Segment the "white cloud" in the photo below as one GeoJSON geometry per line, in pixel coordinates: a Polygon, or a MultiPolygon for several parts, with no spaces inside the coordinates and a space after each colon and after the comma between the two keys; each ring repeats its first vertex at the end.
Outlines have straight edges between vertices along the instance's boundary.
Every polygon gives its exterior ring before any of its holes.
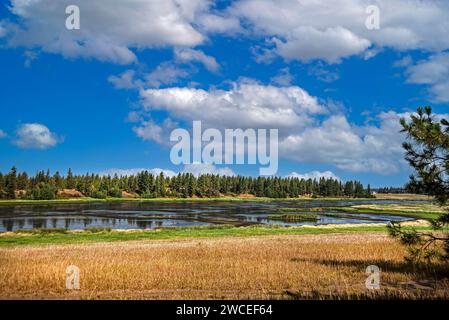
{"type": "Polygon", "coordinates": [[[5,138],[7,135],[4,131],[0,129],[0,139],[3,138],[5,138]]]}
{"type": "MultiPolygon", "coordinates": [[[[266,128],[279,128],[279,157],[301,162],[329,164],[343,170],[355,172],[373,172],[383,174],[395,173],[403,167],[403,154],[402,143],[406,137],[400,131],[399,117],[409,115],[392,112],[379,113],[371,124],[363,125],[351,124],[335,107],[332,101],[324,105],[315,97],[310,96],[306,91],[296,86],[281,87],[259,84],[248,79],[232,84],[230,90],[183,88],[176,87],[161,89],[149,89],[140,91],[144,114],[159,110],[166,111],[171,119],[189,124],[194,120],[201,120],[203,129],[208,128],[224,129],[229,128],[255,129],[266,128]]],[[[153,123],[147,124],[144,120],[140,130],[135,132],[141,137],[163,143],[169,140],[169,130],[163,130],[166,126],[153,123]]]]}
{"type": "Polygon", "coordinates": [[[202,120],[204,126],[219,128],[279,128],[282,135],[291,130],[306,126],[312,121],[309,115],[325,113],[326,109],[316,99],[298,86],[280,87],[269,85],[263,85],[248,80],[230,84],[232,88],[228,90],[211,89],[207,91],[202,89],[179,87],[174,87],[162,89],[152,89],[142,90],[140,94],[145,111],[164,110],[170,113],[173,118],[186,120],[190,122],[194,120],[202,120]]]}
{"type": "Polygon", "coordinates": [[[394,62],[393,66],[397,68],[407,67],[411,65],[413,62],[412,56],[408,55],[394,62]]]}
{"type": "Polygon", "coordinates": [[[142,123],[142,125],[133,129],[137,136],[143,139],[144,140],[150,140],[155,141],[161,144],[163,143],[162,136],[162,128],[158,125],[151,121],[146,121],[142,123]]]}
{"type": "Polygon", "coordinates": [[[368,59],[385,47],[401,51],[418,49],[439,52],[449,49],[449,21],[447,17],[449,10],[449,2],[443,1],[397,0],[336,0],[236,0],[226,8],[216,10],[214,2],[207,0],[138,0],[132,1],[110,0],[105,5],[86,0],[65,1],[39,0],[11,0],[10,10],[19,23],[0,21],[0,37],[6,37],[10,46],[22,46],[41,49],[45,52],[57,53],[70,58],[85,57],[125,64],[137,61],[136,50],[169,46],[191,48],[204,43],[208,35],[214,33],[239,34],[249,37],[262,37],[271,45],[262,50],[268,57],[270,50],[288,60],[294,59],[304,61],[319,59],[335,64],[347,57],[359,55],[368,59]],[[69,4],[78,4],[81,14],[81,30],[65,30],[65,7],[69,4]],[[380,30],[368,30],[364,24],[367,18],[366,7],[375,4],[380,8],[380,30]]]}
{"type": "Polygon", "coordinates": [[[154,141],[162,145],[166,144],[170,144],[168,137],[170,132],[178,126],[177,123],[172,121],[172,120],[168,118],[163,121],[162,125],[160,125],[151,120],[146,120],[148,121],[143,120],[140,125],[133,128],[133,130],[137,136],[146,141],[154,141]]]}
{"type": "Polygon", "coordinates": [[[168,62],[164,62],[157,66],[152,72],[145,75],[145,79],[147,86],[159,88],[162,85],[168,85],[176,83],[181,79],[185,78],[189,76],[189,72],[185,70],[180,68],[172,63],[168,62]]]}
{"type": "Polygon", "coordinates": [[[201,164],[195,163],[193,164],[185,165],[184,168],[183,173],[191,173],[196,176],[207,174],[221,175],[228,176],[235,176],[235,174],[231,169],[227,167],[219,168],[215,166],[212,164],[201,164]]]}
{"type": "Polygon", "coordinates": [[[194,46],[203,42],[205,38],[193,25],[199,15],[207,17],[210,2],[206,0],[185,1],[181,0],[137,0],[133,1],[111,0],[106,3],[101,3],[85,0],[68,1],[36,0],[29,1],[19,0],[12,0],[10,11],[21,21],[17,24],[6,24],[2,27],[12,34],[8,37],[10,46],[40,47],[44,52],[57,53],[69,58],[92,58],[122,64],[129,64],[137,60],[133,49],[151,48],[166,46],[194,46]],[[80,30],[66,30],[65,25],[65,7],[70,4],[76,4],[80,9],[80,30]]]}
{"type": "Polygon", "coordinates": [[[275,76],[271,78],[271,81],[275,84],[279,85],[280,86],[289,86],[292,82],[294,79],[293,75],[290,72],[289,68],[287,67],[282,69],[281,69],[279,73],[275,76]]]}
{"type": "Polygon", "coordinates": [[[322,64],[324,63],[317,63],[317,64],[310,67],[307,74],[315,76],[318,80],[328,83],[329,83],[333,82],[339,79],[339,75],[337,72],[329,70],[322,64]]]}
{"type": "Polygon", "coordinates": [[[201,51],[185,48],[182,49],[178,48],[174,51],[175,57],[175,61],[167,61],[160,64],[152,71],[148,73],[136,72],[135,70],[129,69],[118,75],[112,75],[108,77],[108,81],[113,84],[116,89],[143,89],[144,87],[155,88],[168,85],[172,85],[189,76],[196,71],[192,65],[189,71],[179,65],[182,63],[199,62],[204,65],[207,69],[213,72],[217,72],[220,67],[214,58],[205,54],[201,51]]]}
{"type": "Polygon", "coordinates": [[[310,26],[302,26],[290,32],[285,41],[276,38],[274,41],[276,45],[278,54],[288,60],[292,60],[296,59],[306,62],[317,59],[321,59],[331,63],[339,63],[341,58],[360,54],[370,47],[371,43],[367,39],[361,38],[349,30],[339,26],[325,29],[326,30],[318,30],[310,26]]]}
{"type": "Polygon", "coordinates": [[[40,149],[47,149],[56,145],[60,142],[62,142],[62,138],[53,133],[44,125],[36,123],[28,123],[20,125],[16,132],[16,139],[14,140],[14,144],[21,148],[40,149]]]}
{"type": "Polygon", "coordinates": [[[175,58],[179,61],[183,62],[187,62],[196,61],[202,63],[209,71],[216,72],[220,69],[220,65],[217,63],[215,58],[207,55],[203,52],[199,50],[195,50],[188,48],[176,48],[175,51],[175,58]]]}
{"type": "Polygon", "coordinates": [[[449,10],[449,2],[443,1],[398,0],[393,1],[387,0],[351,0],[240,0],[232,4],[229,10],[233,16],[238,17],[243,21],[245,25],[249,25],[253,33],[271,40],[275,44],[274,52],[288,60],[295,59],[305,61],[321,59],[331,63],[339,63],[343,58],[362,54],[369,58],[384,46],[401,51],[419,49],[429,50],[437,52],[449,48],[449,39],[447,35],[449,28],[449,21],[447,17],[449,10]],[[380,30],[368,30],[364,24],[367,18],[366,7],[373,4],[378,6],[380,10],[380,30]]]}
{"type": "Polygon", "coordinates": [[[314,179],[318,180],[321,178],[338,180],[342,180],[332,172],[330,171],[326,171],[322,172],[318,171],[313,171],[306,173],[302,174],[295,172],[291,172],[287,177],[302,179],[308,180],[309,179],[314,179]]]}
{"type": "Polygon", "coordinates": [[[148,73],[136,72],[135,70],[129,69],[118,75],[112,75],[108,77],[108,81],[117,89],[144,89],[144,87],[154,88],[158,88],[162,86],[174,84],[187,77],[195,71],[193,70],[188,71],[178,66],[180,65],[167,61],[160,64],[152,71],[148,73]]]}
{"type": "Polygon", "coordinates": [[[440,53],[429,57],[427,60],[420,61],[413,65],[409,65],[406,70],[407,80],[408,83],[429,85],[428,92],[432,100],[438,102],[449,102],[449,53],[440,53]]]}
{"type": "Polygon", "coordinates": [[[242,27],[241,27],[239,19],[228,14],[222,15],[209,13],[207,14],[200,15],[196,21],[200,28],[209,33],[225,33],[229,34],[242,33],[243,31],[242,27]]]}
{"type": "Polygon", "coordinates": [[[26,68],[30,67],[32,62],[37,59],[38,55],[39,54],[33,51],[27,50],[24,53],[25,60],[24,65],[26,68]]]}
{"type": "Polygon", "coordinates": [[[112,75],[108,77],[108,81],[113,84],[115,88],[120,89],[133,89],[137,88],[141,86],[141,81],[135,79],[135,71],[133,70],[126,70],[126,71],[117,76],[113,75],[112,75]]]}
{"type": "Polygon", "coordinates": [[[136,111],[130,111],[127,116],[126,118],[126,122],[135,123],[143,120],[141,115],[140,112],[136,111]]]}
{"type": "Polygon", "coordinates": [[[403,150],[401,146],[405,138],[400,132],[399,118],[408,114],[400,114],[390,111],[390,112],[378,114],[379,125],[358,126],[350,124],[343,115],[334,115],[324,120],[321,125],[307,128],[301,132],[289,136],[280,143],[280,155],[301,162],[325,163],[334,165],[341,169],[354,172],[373,172],[383,174],[390,174],[398,171],[403,157],[403,150]]]}

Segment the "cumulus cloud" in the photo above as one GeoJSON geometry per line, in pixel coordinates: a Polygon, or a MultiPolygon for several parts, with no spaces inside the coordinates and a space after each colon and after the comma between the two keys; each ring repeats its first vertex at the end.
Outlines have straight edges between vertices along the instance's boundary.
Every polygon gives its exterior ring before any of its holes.
{"type": "Polygon", "coordinates": [[[216,72],[218,71],[220,67],[215,58],[211,56],[205,54],[201,51],[188,48],[176,48],[175,51],[175,57],[178,61],[185,62],[189,62],[194,61],[202,63],[209,71],[216,72]]]}
{"type": "Polygon", "coordinates": [[[168,85],[177,83],[180,80],[189,76],[189,72],[172,63],[168,62],[164,62],[157,66],[152,72],[145,75],[145,80],[146,84],[150,87],[154,87],[158,88],[162,85],[168,85]]]}
{"type": "Polygon", "coordinates": [[[422,49],[434,51],[441,51],[449,48],[449,39],[447,35],[449,28],[449,22],[446,18],[449,11],[449,4],[445,1],[399,0],[394,1],[384,0],[373,1],[369,0],[316,0],[312,1],[304,0],[241,0],[234,2],[228,10],[251,28],[253,33],[267,38],[275,45],[274,52],[288,60],[294,60],[308,61],[318,59],[324,60],[330,63],[338,63],[344,58],[356,55],[365,55],[369,51],[368,58],[383,47],[387,47],[402,51],[407,50],[422,49]],[[380,30],[368,30],[365,25],[367,17],[366,8],[373,4],[378,6],[380,10],[380,30]],[[435,28],[435,21],[438,21],[438,28],[435,28]]]}
{"type": "Polygon", "coordinates": [[[133,129],[137,136],[145,140],[153,141],[157,142],[161,144],[163,143],[162,134],[162,127],[156,124],[152,121],[144,121],[141,126],[137,127],[133,129]]]}
{"type": "Polygon", "coordinates": [[[326,112],[325,107],[320,104],[317,98],[310,95],[304,90],[298,86],[282,87],[263,85],[249,81],[232,82],[230,90],[211,89],[207,90],[182,87],[174,87],[162,89],[152,89],[142,90],[140,94],[143,106],[146,111],[161,110],[169,112],[172,117],[189,121],[202,120],[204,126],[219,128],[279,128],[282,134],[296,128],[303,127],[311,123],[310,114],[320,114],[326,112]]]}
{"type": "Polygon", "coordinates": [[[135,76],[135,71],[133,70],[126,70],[126,71],[117,76],[113,75],[112,75],[108,77],[108,81],[113,84],[115,88],[120,89],[133,89],[137,88],[141,86],[141,81],[136,79],[135,76]]]}
{"type": "Polygon", "coordinates": [[[289,136],[280,143],[280,153],[286,157],[297,161],[332,164],[341,169],[354,172],[374,172],[382,174],[390,174],[398,171],[403,155],[403,151],[401,145],[405,138],[400,132],[399,117],[408,115],[389,112],[377,115],[378,125],[357,126],[349,123],[343,115],[334,115],[326,119],[318,126],[310,127],[301,132],[289,136]]]}
{"type": "Polygon", "coordinates": [[[49,128],[44,125],[36,123],[28,123],[20,125],[16,132],[16,139],[13,141],[15,145],[22,148],[37,149],[47,149],[56,145],[63,140],[59,136],[49,130],[49,128]]]}
{"type": "Polygon", "coordinates": [[[196,46],[204,41],[205,36],[192,25],[200,14],[206,20],[210,4],[207,0],[184,1],[180,0],[138,0],[130,2],[118,0],[112,0],[105,3],[101,3],[85,0],[68,1],[36,0],[31,1],[11,0],[10,11],[19,19],[17,24],[2,24],[2,28],[9,28],[4,33],[9,32],[8,41],[10,46],[40,47],[44,52],[57,53],[69,58],[94,58],[105,61],[109,61],[120,64],[128,64],[136,61],[137,57],[133,51],[134,48],[150,48],[168,46],[196,46]],[[77,5],[80,9],[80,30],[66,30],[65,25],[65,8],[69,5],[77,5]]]}
{"type": "MultiPolygon", "coordinates": [[[[310,95],[302,88],[295,86],[283,86],[263,85],[248,79],[232,84],[229,90],[211,89],[207,90],[181,87],[141,90],[140,93],[143,106],[143,114],[159,110],[167,112],[170,118],[187,124],[195,120],[202,120],[202,128],[216,128],[220,130],[230,128],[279,129],[279,153],[280,157],[300,162],[330,164],[340,169],[353,172],[373,172],[383,174],[390,174],[399,171],[403,164],[403,154],[402,143],[406,137],[400,131],[399,118],[408,114],[399,114],[392,111],[378,114],[375,119],[368,124],[362,125],[353,124],[330,103],[323,104],[319,99],[310,95]]],[[[170,130],[163,129],[168,125],[143,121],[141,127],[135,132],[142,138],[163,143],[168,140],[170,130]]]]}
{"type": "MultiPolygon", "coordinates": [[[[218,33],[232,35],[238,32],[246,36],[262,37],[275,48],[263,48],[265,58],[270,56],[270,51],[288,60],[308,61],[318,59],[337,64],[343,59],[355,55],[371,57],[385,47],[401,51],[420,49],[439,52],[449,49],[449,22],[446,18],[449,12],[448,1],[390,0],[343,0],[235,0],[228,7],[216,8],[213,2],[208,0],[137,0],[130,2],[111,0],[105,5],[86,0],[67,1],[35,0],[31,1],[11,0],[10,10],[18,22],[0,21],[0,37],[6,37],[10,46],[38,47],[46,52],[57,53],[70,58],[84,57],[125,64],[137,61],[135,50],[167,46],[192,48],[205,42],[209,34],[218,33]],[[81,30],[65,30],[65,7],[70,4],[78,5],[81,12],[81,30]],[[368,16],[365,8],[374,4],[380,8],[380,30],[368,30],[364,24],[368,16]]],[[[189,53],[196,56],[195,60],[200,61],[213,70],[216,66],[212,61],[197,50],[189,53]]]]}
{"type": "MultiPolygon", "coordinates": [[[[279,156],[297,161],[330,164],[344,170],[355,172],[374,172],[382,174],[390,174],[398,171],[402,165],[403,151],[401,145],[405,138],[400,132],[399,117],[408,115],[389,112],[378,114],[374,124],[364,125],[351,124],[343,114],[327,116],[328,108],[320,104],[317,99],[298,87],[284,87],[266,86],[255,83],[236,83],[230,90],[207,90],[188,88],[149,89],[141,92],[145,111],[160,110],[167,111],[171,117],[184,121],[202,120],[203,127],[224,128],[279,128],[279,156]],[[319,120],[324,113],[324,118],[319,120]]],[[[168,134],[162,134],[162,130],[151,125],[146,136],[156,141],[168,141],[168,134]]],[[[144,137],[143,131],[138,135],[144,137]]]]}
{"type": "Polygon", "coordinates": [[[307,74],[315,76],[318,80],[328,83],[329,83],[333,82],[339,79],[339,75],[337,72],[330,70],[323,65],[323,63],[317,63],[317,64],[310,67],[307,74]]]}
{"type": "Polygon", "coordinates": [[[306,173],[302,174],[295,172],[291,172],[287,177],[302,179],[308,180],[309,179],[314,179],[318,180],[321,178],[338,180],[342,180],[331,171],[326,171],[322,172],[318,171],[313,171],[306,173]]]}
{"type": "Polygon", "coordinates": [[[219,168],[212,164],[195,163],[193,164],[185,165],[184,168],[183,173],[191,173],[196,176],[207,174],[221,175],[228,176],[235,176],[235,174],[230,168],[226,167],[219,168]]]}
{"type": "Polygon", "coordinates": [[[192,65],[182,66],[183,63],[199,62],[205,66],[209,71],[216,72],[221,68],[214,58],[205,54],[201,51],[187,48],[177,48],[174,52],[175,57],[174,61],[167,61],[160,63],[153,71],[146,73],[134,71],[136,70],[129,69],[118,75],[112,75],[108,77],[108,81],[117,89],[134,89],[153,88],[157,88],[168,85],[172,85],[186,78],[197,71],[192,65]],[[191,67],[189,71],[185,68],[191,67]]]}
{"type": "Polygon", "coordinates": [[[3,138],[5,138],[7,135],[4,131],[0,129],[0,139],[3,138]]]}
{"type": "Polygon", "coordinates": [[[33,61],[37,59],[38,55],[39,54],[33,51],[27,50],[24,53],[25,60],[24,65],[26,68],[30,67],[33,61]]]}
{"type": "Polygon", "coordinates": [[[407,67],[411,65],[413,62],[412,56],[408,55],[394,62],[393,66],[397,68],[407,67]]]}
{"type": "Polygon", "coordinates": [[[242,33],[243,29],[238,18],[230,15],[226,12],[221,14],[209,13],[200,15],[197,20],[197,23],[200,27],[202,29],[209,33],[225,33],[229,34],[242,33]]]}
{"type": "Polygon", "coordinates": [[[134,127],[133,130],[136,134],[139,137],[143,140],[148,141],[153,141],[158,143],[162,145],[167,144],[167,146],[170,142],[168,137],[169,137],[170,132],[178,126],[178,124],[169,118],[166,118],[161,125],[157,124],[152,120],[142,120],[139,126],[134,127]]]}
{"type": "Polygon", "coordinates": [[[146,73],[140,72],[136,72],[136,70],[129,69],[118,75],[112,75],[108,77],[108,81],[117,89],[135,89],[154,88],[158,88],[162,86],[173,85],[186,78],[196,71],[194,70],[187,70],[181,67],[180,65],[170,61],[166,61],[158,65],[153,71],[146,73]]]}
{"type": "Polygon", "coordinates": [[[300,60],[306,62],[317,59],[325,60],[329,63],[339,63],[341,58],[360,54],[370,47],[371,43],[366,39],[361,38],[349,30],[339,26],[322,30],[318,30],[309,26],[302,26],[290,32],[285,41],[276,38],[274,41],[276,45],[278,54],[288,60],[300,60]],[[327,49],[332,47],[332,50],[327,49]]]}
{"type": "Polygon", "coordinates": [[[449,53],[442,53],[430,56],[427,60],[418,61],[416,64],[409,64],[406,70],[407,80],[408,83],[428,85],[428,92],[431,99],[437,102],[449,102],[449,53]]]}
{"type": "Polygon", "coordinates": [[[289,86],[294,79],[293,75],[290,72],[289,68],[287,67],[282,69],[281,69],[279,73],[275,76],[271,78],[271,81],[275,84],[282,86],[289,86]]]}

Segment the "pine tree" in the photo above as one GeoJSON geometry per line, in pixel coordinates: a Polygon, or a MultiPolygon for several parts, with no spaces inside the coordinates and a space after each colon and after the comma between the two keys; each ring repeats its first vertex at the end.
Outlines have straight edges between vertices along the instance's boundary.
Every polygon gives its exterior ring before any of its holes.
{"type": "MultiPolygon", "coordinates": [[[[404,142],[403,146],[406,152],[405,158],[416,173],[410,177],[409,188],[434,196],[440,205],[445,206],[449,201],[449,122],[445,119],[438,121],[433,117],[431,107],[419,107],[416,115],[412,114],[408,122],[404,117],[400,121],[404,131],[407,135],[408,141],[404,142]]],[[[407,245],[410,254],[408,260],[418,262],[423,258],[429,262],[434,259],[449,261],[449,234],[447,227],[449,223],[449,211],[447,211],[431,223],[435,232],[427,232],[415,230],[404,230],[400,224],[394,223],[389,227],[390,234],[400,239],[403,244],[407,245]]]]}
{"type": "Polygon", "coordinates": [[[15,166],[13,166],[11,170],[7,176],[6,181],[5,192],[6,190],[6,197],[9,199],[15,199],[16,197],[17,183],[17,170],[15,166]]]}
{"type": "Polygon", "coordinates": [[[25,172],[18,174],[17,179],[17,189],[20,190],[26,190],[28,187],[28,174],[25,172]]]}
{"type": "Polygon", "coordinates": [[[76,182],[73,175],[72,170],[69,168],[66,179],[66,188],[69,189],[75,189],[76,185],[76,182]]]}

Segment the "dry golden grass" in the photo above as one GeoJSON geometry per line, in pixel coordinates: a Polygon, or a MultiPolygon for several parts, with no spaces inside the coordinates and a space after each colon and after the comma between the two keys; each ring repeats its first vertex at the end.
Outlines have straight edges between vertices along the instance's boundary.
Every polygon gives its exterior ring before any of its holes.
{"type": "Polygon", "coordinates": [[[378,199],[393,200],[431,200],[434,198],[433,197],[425,195],[413,194],[402,194],[384,193],[378,193],[374,196],[378,199]]]}
{"type": "Polygon", "coordinates": [[[383,210],[387,212],[395,212],[399,213],[408,212],[423,212],[442,213],[446,212],[449,208],[446,206],[441,206],[434,204],[424,204],[421,203],[417,204],[406,204],[408,205],[400,204],[370,204],[354,205],[350,207],[361,209],[383,210]]]}
{"type": "Polygon", "coordinates": [[[33,246],[6,248],[0,248],[0,298],[50,299],[54,298],[73,299],[220,299],[235,298],[239,299],[338,298],[449,298],[449,292],[448,270],[441,267],[436,267],[438,277],[431,271],[415,271],[403,262],[405,251],[403,247],[383,233],[363,233],[357,234],[339,234],[288,236],[142,241],[69,245],[33,246]],[[365,268],[373,263],[381,268],[381,289],[373,291],[365,289],[365,268]],[[66,290],[65,285],[65,270],[70,264],[80,267],[81,290],[66,290]]]}

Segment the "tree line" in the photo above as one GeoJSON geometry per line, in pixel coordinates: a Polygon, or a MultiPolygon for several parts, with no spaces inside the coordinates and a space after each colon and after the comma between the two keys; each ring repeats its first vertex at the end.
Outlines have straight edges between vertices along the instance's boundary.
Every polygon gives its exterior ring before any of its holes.
{"type": "Polygon", "coordinates": [[[20,198],[34,200],[48,200],[61,197],[61,191],[69,189],[78,191],[84,196],[98,198],[132,196],[146,198],[180,197],[184,198],[195,197],[218,197],[224,195],[233,196],[247,194],[259,197],[280,198],[292,198],[307,195],[315,197],[320,196],[337,197],[341,196],[358,198],[359,197],[371,197],[371,190],[369,185],[365,189],[361,182],[355,181],[344,182],[331,178],[309,179],[269,177],[223,176],[208,174],[197,176],[190,173],[181,173],[172,177],[167,177],[162,173],[155,175],[147,171],[143,171],[135,175],[128,176],[88,174],[76,175],[69,169],[66,175],[62,175],[58,172],[51,174],[49,170],[37,172],[34,176],[30,176],[25,172],[18,173],[14,166],[9,173],[4,174],[0,173],[0,199],[13,199],[20,198]]]}
{"type": "MultiPolygon", "coordinates": [[[[372,190],[378,193],[381,193],[386,194],[384,193],[395,194],[400,194],[411,193],[412,191],[407,186],[405,187],[382,187],[380,188],[374,189],[372,190]]],[[[417,191],[416,193],[418,193],[417,191]]]]}

